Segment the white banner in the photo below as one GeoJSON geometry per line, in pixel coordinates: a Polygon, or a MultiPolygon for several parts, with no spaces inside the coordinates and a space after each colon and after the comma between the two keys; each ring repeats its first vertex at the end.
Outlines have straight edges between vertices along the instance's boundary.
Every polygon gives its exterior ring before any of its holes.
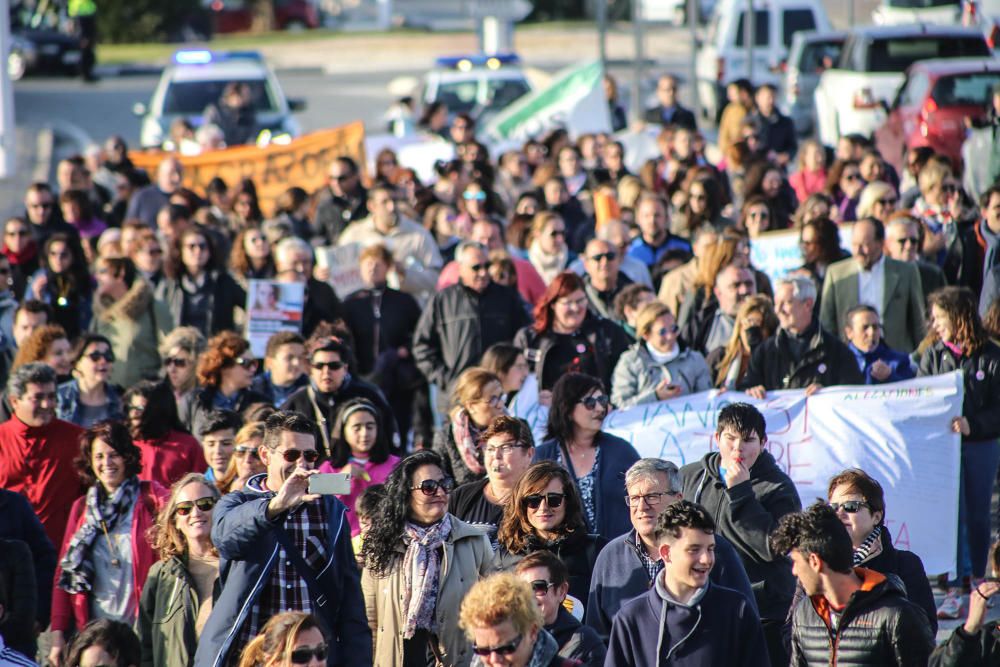
{"type": "MultiPolygon", "coordinates": [[[[630,441],[642,457],[661,457],[683,466],[716,449],[715,430],[718,410],[732,402],[754,403],[766,418],[768,434],[768,449],[796,485],[804,507],[826,496],[828,479],[852,466],[865,470],[884,486],[887,507],[886,522],[897,547],[913,551],[922,558],[928,574],[954,571],[958,505],[960,437],[947,428],[951,418],[962,414],[963,385],[960,371],[943,375],[878,386],[843,386],[824,389],[807,399],[803,390],[773,391],[762,402],[736,392],[705,392],[609,413],[603,430],[630,441]]],[[[539,443],[544,433],[548,409],[537,404],[537,383],[531,375],[511,406],[511,413],[528,421],[539,443]]]]}
{"type": "MultiPolygon", "coordinates": [[[[795,230],[779,230],[764,233],[751,241],[751,262],[754,267],[764,272],[773,282],[784,277],[789,273],[803,265],[803,259],[799,245],[799,232],[795,230]]],[[[838,226],[841,248],[847,250],[851,249],[851,240],[853,223],[845,223],[838,226]]],[[[822,285],[816,287],[821,291],[822,285]]]]}
{"type": "Polygon", "coordinates": [[[338,297],[342,300],[366,286],[360,275],[359,258],[363,246],[359,243],[351,243],[340,246],[326,246],[316,249],[317,266],[328,267],[330,272],[327,282],[333,287],[338,297]]]}

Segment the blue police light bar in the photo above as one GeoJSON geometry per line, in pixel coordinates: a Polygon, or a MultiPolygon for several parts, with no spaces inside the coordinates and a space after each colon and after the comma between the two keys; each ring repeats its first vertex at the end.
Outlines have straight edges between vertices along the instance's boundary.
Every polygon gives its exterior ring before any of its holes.
{"type": "Polygon", "coordinates": [[[256,51],[229,51],[215,52],[205,49],[185,49],[174,52],[173,61],[179,65],[202,65],[214,62],[221,62],[229,60],[251,60],[259,62],[263,61],[262,55],[256,51]]]}
{"type": "Polygon", "coordinates": [[[501,53],[497,54],[480,54],[457,56],[448,56],[436,58],[436,67],[450,69],[457,69],[461,71],[468,71],[475,67],[494,69],[498,69],[502,66],[520,64],[520,59],[515,53],[501,53]]]}

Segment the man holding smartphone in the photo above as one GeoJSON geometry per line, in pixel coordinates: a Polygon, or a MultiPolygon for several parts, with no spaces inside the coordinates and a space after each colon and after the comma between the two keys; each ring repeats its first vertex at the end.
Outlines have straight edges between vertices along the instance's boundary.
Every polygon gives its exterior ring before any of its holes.
{"type": "Polygon", "coordinates": [[[198,667],[222,667],[241,651],[273,614],[289,610],[313,613],[319,620],[329,641],[329,665],[371,665],[372,645],[360,588],[360,578],[351,545],[345,507],[335,496],[309,493],[309,479],[317,474],[316,467],[319,458],[313,422],[300,413],[281,410],[268,418],[259,455],[268,472],[249,478],[245,489],[225,495],[214,511],[212,537],[220,556],[221,590],[201,636],[194,663],[198,667]]]}

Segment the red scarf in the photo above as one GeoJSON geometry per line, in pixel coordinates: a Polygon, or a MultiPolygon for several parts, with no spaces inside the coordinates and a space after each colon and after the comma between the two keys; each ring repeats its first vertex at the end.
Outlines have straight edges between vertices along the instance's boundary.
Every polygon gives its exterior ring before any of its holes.
{"type": "Polygon", "coordinates": [[[31,262],[37,255],[38,251],[38,247],[36,242],[32,239],[20,252],[14,252],[4,245],[0,249],[3,255],[7,257],[11,265],[18,266],[31,262]]]}

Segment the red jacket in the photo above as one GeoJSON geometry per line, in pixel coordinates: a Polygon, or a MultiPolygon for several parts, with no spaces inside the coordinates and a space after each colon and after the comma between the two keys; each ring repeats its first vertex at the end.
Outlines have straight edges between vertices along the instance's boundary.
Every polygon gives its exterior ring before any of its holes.
{"type": "MultiPolygon", "coordinates": [[[[140,493],[132,517],[131,536],[134,609],[138,610],[142,589],[150,569],[159,558],[147,539],[147,532],[155,523],[157,514],[170,493],[156,482],[140,481],[140,493]]],[[[54,578],[51,617],[51,629],[67,632],[74,627],[78,630],[90,620],[89,593],[71,594],[57,586],[62,570],[57,564],[54,578]]],[[[71,540],[85,520],[86,497],[79,497],[73,504],[60,551],[60,563],[71,540]]]]}
{"type": "Polygon", "coordinates": [[[63,536],[72,504],[83,492],[83,486],[73,462],[80,452],[79,438],[83,431],[76,425],[57,419],[42,427],[29,427],[15,416],[0,425],[0,487],[20,493],[27,497],[53,545],[59,544],[63,536]]]}
{"type": "Polygon", "coordinates": [[[167,488],[188,473],[192,472],[203,473],[208,467],[204,457],[203,449],[197,440],[189,434],[177,431],[170,431],[164,438],[156,440],[135,440],[134,444],[142,451],[142,471],[139,476],[141,480],[154,481],[167,488]]]}

